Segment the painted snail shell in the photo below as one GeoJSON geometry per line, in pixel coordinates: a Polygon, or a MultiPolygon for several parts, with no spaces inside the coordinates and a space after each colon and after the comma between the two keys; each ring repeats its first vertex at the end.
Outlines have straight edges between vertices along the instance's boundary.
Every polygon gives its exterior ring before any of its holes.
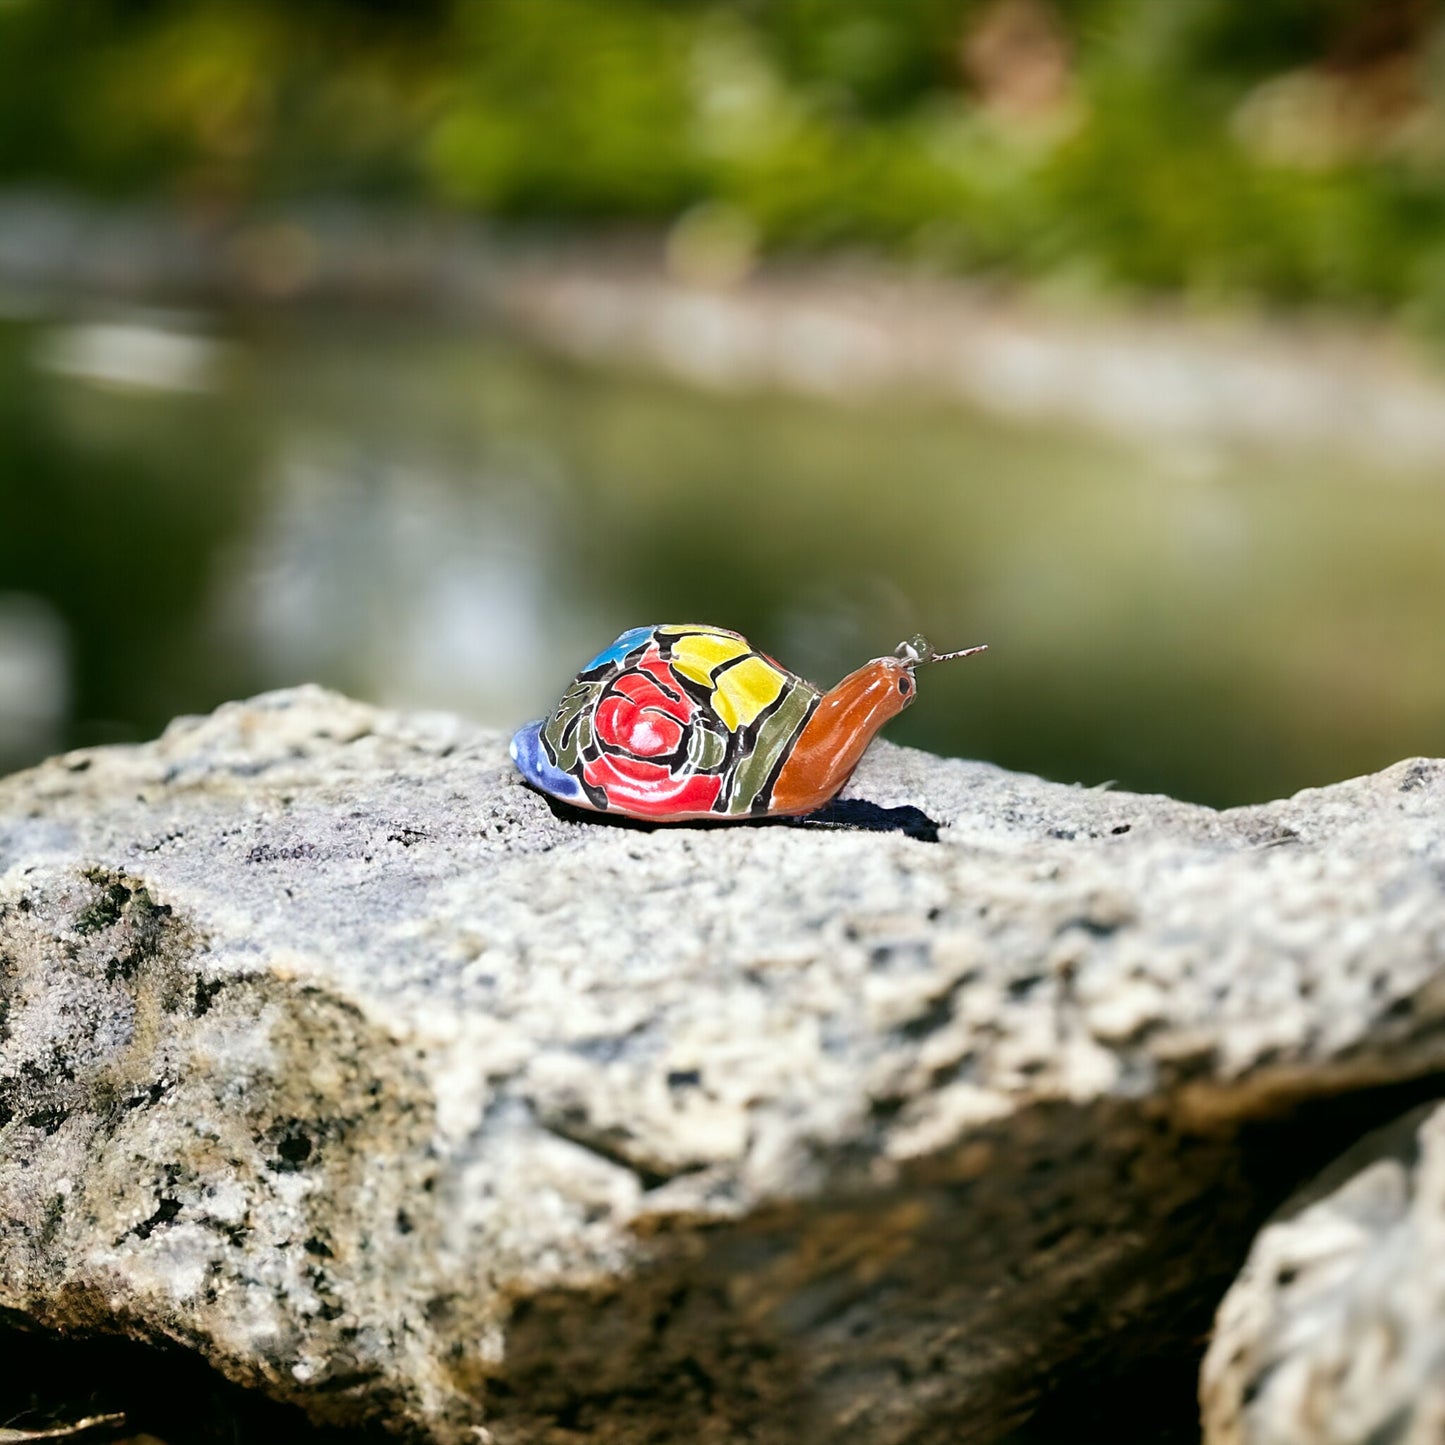
{"type": "Polygon", "coordinates": [[[526,780],[544,793],[578,807],[657,822],[740,819],[806,814],[824,805],[841,790],[879,728],[913,701],[916,666],[984,651],[983,646],[938,655],[921,636],[902,643],[893,655],[872,660],[825,693],[754,648],[737,632],[701,625],[656,625],[628,630],[583,667],[548,718],[524,725],[511,740],[511,756],[526,780]]]}

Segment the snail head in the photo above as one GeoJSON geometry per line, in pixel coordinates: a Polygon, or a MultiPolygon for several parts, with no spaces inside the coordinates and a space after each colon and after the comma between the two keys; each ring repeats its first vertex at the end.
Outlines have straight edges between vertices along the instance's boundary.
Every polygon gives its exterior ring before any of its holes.
{"type": "Polygon", "coordinates": [[[854,712],[860,709],[868,715],[868,737],[889,718],[896,715],[912,703],[916,692],[915,669],[922,664],[945,661],[972,655],[986,650],[986,646],[977,646],[954,652],[939,653],[920,634],[899,644],[893,653],[872,660],[840,682],[824,699],[854,712]]]}

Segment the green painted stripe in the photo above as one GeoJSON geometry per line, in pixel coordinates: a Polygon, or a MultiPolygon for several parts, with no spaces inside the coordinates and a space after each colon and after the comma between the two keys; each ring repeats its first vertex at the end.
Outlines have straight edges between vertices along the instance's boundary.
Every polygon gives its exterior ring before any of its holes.
{"type": "Polygon", "coordinates": [[[732,816],[765,809],[775,770],[786,757],[811,712],[818,695],[809,685],[795,679],[760,726],[753,749],[736,764],[725,811],[732,816]]]}
{"type": "Polygon", "coordinates": [[[688,761],[691,768],[700,773],[716,772],[724,762],[728,743],[722,734],[701,724],[695,716],[689,726],[686,744],[688,761]]]}
{"type": "Polygon", "coordinates": [[[602,689],[601,684],[574,682],[564,695],[556,710],[543,728],[542,737],[555,765],[568,773],[576,769],[581,749],[590,738],[590,720],[591,712],[602,689]]]}

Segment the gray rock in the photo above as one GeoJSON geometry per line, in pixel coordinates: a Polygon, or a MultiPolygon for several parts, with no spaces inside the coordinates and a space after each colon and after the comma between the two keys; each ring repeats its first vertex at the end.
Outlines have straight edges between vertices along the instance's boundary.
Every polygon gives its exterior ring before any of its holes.
{"type": "Polygon", "coordinates": [[[1209,1445],[1427,1445],[1445,1438],[1445,1107],[1429,1104],[1361,1141],[1262,1231],[1239,1278],[1224,1299],[1202,1373],[1201,1396],[1209,1445]]]}
{"type": "Polygon", "coordinates": [[[1159,798],[1083,790],[879,744],[851,788],[880,808],[921,807],[941,825],[937,844],[895,832],[773,825],[643,830],[558,816],[511,772],[502,739],[452,718],[385,713],[304,688],[176,722],[156,744],[70,754],[0,784],[0,1306],[47,1326],[183,1342],[231,1376],[335,1421],[377,1418],[448,1440],[968,1442],[995,1438],[1023,1416],[1053,1375],[1141,1328],[1153,1344],[1225,1285],[1269,1199],[1248,1161],[1297,1157],[1272,1146],[1289,1110],[1445,1068],[1445,765],[1422,761],[1273,805],[1221,814],[1159,798]]]}

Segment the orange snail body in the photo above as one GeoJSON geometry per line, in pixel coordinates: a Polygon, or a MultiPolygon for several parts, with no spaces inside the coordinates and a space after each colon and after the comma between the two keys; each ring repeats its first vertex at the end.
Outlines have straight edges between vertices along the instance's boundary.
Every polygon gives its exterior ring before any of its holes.
{"type": "Polygon", "coordinates": [[[912,669],[898,658],[886,657],[872,660],[846,677],[823,696],[783,766],[772,789],[769,811],[782,816],[809,813],[829,802],[845,786],[874,737],[888,721],[908,707],[916,695],[912,669]]]}
{"type": "Polygon", "coordinates": [[[726,629],[687,624],[632,628],[584,666],[549,717],[523,726],[512,740],[511,755],[526,780],[541,791],[577,807],[658,822],[741,819],[809,814],[840,792],[879,729],[913,701],[917,666],[981,652],[983,647],[939,655],[920,637],[901,644],[894,655],[872,660],[824,693],[726,629]]]}

